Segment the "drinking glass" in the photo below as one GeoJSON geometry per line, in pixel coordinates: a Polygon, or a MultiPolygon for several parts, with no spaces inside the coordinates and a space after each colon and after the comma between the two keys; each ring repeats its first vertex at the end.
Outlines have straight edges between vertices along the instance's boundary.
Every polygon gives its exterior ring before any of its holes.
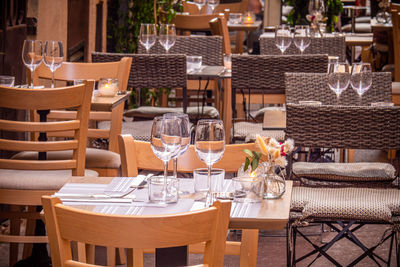
{"type": "Polygon", "coordinates": [[[294,43],[296,47],[300,50],[301,54],[303,54],[304,50],[309,46],[311,42],[310,29],[308,25],[297,25],[296,27],[295,25],[294,36],[294,43]]]}
{"type": "Polygon", "coordinates": [[[164,165],[164,190],[165,200],[167,197],[167,190],[168,163],[171,158],[177,155],[180,149],[181,145],[181,133],[180,120],[173,118],[169,118],[163,119],[162,115],[154,118],[151,133],[151,145],[153,152],[159,159],[163,161],[164,165]]]}
{"type": "Polygon", "coordinates": [[[225,149],[225,136],[223,122],[220,120],[210,120],[199,120],[197,124],[195,135],[195,150],[198,157],[202,161],[207,165],[208,169],[208,190],[206,202],[206,205],[211,206],[213,199],[211,188],[211,173],[212,165],[221,159],[224,153],[225,149]]]}
{"type": "Polygon", "coordinates": [[[3,86],[12,87],[14,86],[15,78],[16,77],[10,76],[5,76],[1,75],[0,78],[0,85],[3,86]]]}
{"type": "Polygon", "coordinates": [[[33,78],[35,69],[39,66],[42,61],[43,56],[42,41],[38,40],[25,40],[23,46],[22,55],[23,63],[24,63],[26,67],[30,69],[31,77],[31,88],[33,88],[33,78]]]}
{"type": "Polygon", "coordinates": [[[328,56],[328,65],[327,72],[329,73],[330,66],[339,63],[339,57],[337,56],[328,56]]]}
{"type": "Polygon", "coordinates": [[[275,29],[275,44],[281,51],[282,55],[283,55],[285,50],[291,45],[292,39],[290,30],[289,26],[283,25],[277,25],[275,29]]]}
{"type": "Polygon", "coordinates": [[[190,129],[189,117],[187,114],[173,113],[168,113],[163,115],[164,120],[165,119],[174,119],[180,120],[181,132],[181,145],[178,153],[173,158],[173,175],[176,179],[177,177],[177,160],[179,156],[184,154],[187,150],[190,144],[190,140],[191,136],[190,129]]]}
{"type": "Polygon", "coordinates": [[[54,74],[57,68],[59,68],[62,64],[64,55],[63,52],[63,46],[61,41],[46,41],[44,47],[44,57],[43,55],[45,65],[49,68],[52,74],[52,77],[51,88],[54,88],[54,74]]]}
{"type": "Polygon", "coordinates": [[[361,106],[362,95],[367,91],[368,91],[372,84],[372,76],[371,65],[368,63],[354,63],[352,67],[350,82],[352,88],[356,91],[359,96],[359,103],[361,106]]]}
{"type": "Polygon", "coordinates": [[[151,47],[155,44],[156,40],[156,28],[155,24],[141,24],[139,38],[140,43],[145,47],[146,51],[146,53],[149,53],[151,47]]]}
{"type": "Polygon", "coordinates": [[[200,14],[202,7],[206,4],[206,0],[195,0],[193,1],[196,6],[198,7],[199,11],[200,14]]]}
{"type": "Polygon", "coordinates": [[[218,6],[220,1],[218,0],[207,0],[207,5],[211,7],[212,13],[214,13],[214,11],[215,7],[216,7],[218,6]]]}
{"type": "Polygon", "coordinates": [[[350,82],[350,78],[349,65],[346,63],[339,63],[335,64],[332,64],[329,69],[328,72],[328,85],[330,89],[334,91],[337,96],[337,104],[339,104],[339,98],[342,92],[347,89],[348,86],[350,82]]]}
{"type": "Polygon", "coordinates": [[[159,40],[160,44],[165,48],[167,55],[169,50],[175,43],[176,39],[176,32],[175,25],[173,24],[162,24],[160,25],[159,40]]]}

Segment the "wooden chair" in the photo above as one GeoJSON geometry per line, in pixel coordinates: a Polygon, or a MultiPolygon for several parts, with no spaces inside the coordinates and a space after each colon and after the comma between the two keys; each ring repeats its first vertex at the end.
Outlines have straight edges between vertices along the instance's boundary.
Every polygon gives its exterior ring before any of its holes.
{"type": "MultiPolygon", "coordinates": [[[[88,138],[98,139],[99,138],[108,139],[108,150],[92,148],[87,148],[86,157],[86,167],[98,172],[100,176],[118,176],[120,168],[120,159],[118,153],[117,137],[121,132],[124,105],[120,104],[117,108],[116,106],[113,111],[90,111],[90,118],[96,126],[96,122],[105,121],[109,121],[110,125],[109,129],[102,129],[90,128],[88,132],[88,138]]],[[[97,81],[101,78],[117,78],[120,84],[120,91],[126,91],[132,58],[122,58],[120,61],[104,63],[77,63],[65,62],[55,73],[55,81],[72,81],[75,79],[92,79],[97,81]]],[[[39,84],[39,79],[51,79],[51,71],[42,63],[35,72],[34,84],[39,84]]],[[[56,120],[63,119],[73,116],[73,112],[65,111],[52,111],[47,118],[56,120]]],[[[52,152],[48,153],[48,158],[66,159],[71,155],[70,151],[62,151],[55,153],[52,152]]],[[[20,158],[27,158],[31,159],[36,155],[24,151],[20,158]]],[[[58,133],[53,136],[70,136],[70,133],[58,133]]]]}
{"type": "MultiPolygon", "coordinates": [[[[131,135],[119,135],[119,141],[121,160],[122,176],[134,177],[138,175],[138,170],[163,171],[163,165],[161,161],[154,155],[149,142],[139,141],[134,140],[131,135]]],[[[242,229],[242,242],[227,241],[225,254],[230,255],[240,255],[240,266],[255,266],[257,261],[258,230],[248,229],[242,229]]],[[[256,150],[255,143],[242,144],[226,145],[225,152],[221,160],[214,164],[212,168],[219,168],[224,169],[226,173],[236,173],[244,161],[246,155],[242,149],[256,150]]],[[[193,169],[206,167],[205,163],[199,160],[197,156],[193,145],[190,145],[186,153],[179,157],[178,164],[178,172],[185,173],[193,173],[193,169]]],[[[201,254],[204,244],[189,245],[189,253],[201,254]]],[[[172,164],[170,164],[168,169],[172,170],[172,164]]]]}
{"type": "Polygon", "coordinates": [[[217,201],[212,207],[192,212],[165,215],[143,216],[109,215],[101,214],[64,206],[58,198],[44,196],[42,199],[47,227],[49,235],[53,266],[99,266],[90,264],[80,263],[72,260],[70,248],[70,241],[75,241],[99,245],[109,245],[128,248],[129,257],[127,266],[134,266],[133,249],[159,248],[181,246],[201,242],[207,242],[204,251],[203,266],[217,267],[223,266],[226,234],[228,227],[231,203],[227,201],[223,202],[217,201]]]}
{"type": "MultiPolygon", "coordinates": [[[[0,218],[10,218],[10,235],[0,235],[0,242],[10,242],[10,266],[14,265],[18,257],[18,243],[47,243],[47,236],[33,236],[35,228],[35,220],[40,219],[39,214],[36,210],[37,206],[41,206],[41,195],[50,195],[59,190],[71,175],[87,175],[96,176],[95,172],[85,172],[85,152],[90,104],[93,87],[93,81],[88,81],[82,85],[52,89],[25,89],[0,87],[0,107],[4,108],[24,110],[43,110],[54,109],[77,108],[77,112],[72,120],[65,120],[57,122],[35,122],[0,120],[0,131],[31,133],[50,133],[60,131],[73,131],[72,139],[67,141],[19,141],[0,138],[0,146],[3,151],[32,151],[41,152],[65,150],[69,149],[73,151],[72,158],[63,160],[34,160],[0,159],[0,203],[10,205],[10,212],[4,212],[0,213],[0,218]],[[26,236],[19,236],[21,219],[27,219],[26,236]],[[24,211],[25,206],[29,207],[24,211]]],[[[23,256],[29,256],[30,246],[25,246],[23,256]]]]}
{"type": "MultiPolygon", "coordinates": [[[[224,13],[226,9],[230,11],[228,12],[237,13],[243,13],[243,12],[248,10],[248,0],[244,0],[239,2],[231,3],[221,3],[214,9],[214,13],[224,13]]],[[[199,14],[199,12],[198,7],[194,4],[190,2],[184,1],[183,4],[183,12],[190,13],[188,14],[194,15],[199,14]]]]}
{"type": "Polygon", "coordinates": [[[193,31],[210,31],[209,21],[214,18],[219,17],[224,17],[224,14],[220,14],[216,13],[217,14],[209,14],[193,15],[181,14],[177,14],[173,22],[175,25],[177,32],[177,34],[185,35],[189,35],[193,31]]]}
{"type": "Polygon", "coordinates": [[[223,53],[226,54],[232,54],[231,49],[229,33],[226,19],[223,17],[219,17],[217,18],[213,18],[213,19],[209,21],[210,28],[213,35],[218,35],[223,37],[223,53]]]}

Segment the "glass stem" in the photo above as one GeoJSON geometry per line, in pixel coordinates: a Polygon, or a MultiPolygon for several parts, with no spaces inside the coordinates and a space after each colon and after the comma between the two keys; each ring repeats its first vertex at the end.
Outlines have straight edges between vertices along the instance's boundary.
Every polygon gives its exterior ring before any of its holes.
{"type": "Polygon", "coordinates": [[[31,89],[35,88],[34,87],[33,83],[34,71],[34,70],[31,69],[30,73],[31,79],[30,81],[31,85],[31,89]]]}
{"type": "Polygon", "coordinates": [[[52,79],[51,84],[51,88],[54,88],[54,73],[55,71],[50,72],[52,73],[52,79]]]}
{"type": "Polygon", "coordinates": [[[163,190],[164,198],[166,199],[164,199],[166,202],[167,190],[167,184],[168,168],[168,162],[170,161],[164,161],[164,179],[163,190]]]}
{"type": "Polygon", "coordinates": [[[177,158],[174,158],[173,161],[173,177],[176,178],[177,178],[177,158]]]}
{"type": "Polygon", "coordinates": [[[212,165],[207,165],[208,169],[208,173],[207,186],[208,190],[207,199],[207,206],[211,206],[213,201],[212,200],[211,180],[211,171],[212,165]]]}

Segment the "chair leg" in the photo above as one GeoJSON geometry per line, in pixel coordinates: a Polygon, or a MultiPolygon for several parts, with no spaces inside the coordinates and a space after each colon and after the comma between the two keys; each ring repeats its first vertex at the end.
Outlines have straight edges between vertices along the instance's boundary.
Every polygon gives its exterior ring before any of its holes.
{"type": "Polygon", "coordinates": [[[122,248],[117,248],[116,251],[116,264],[121,265],[126,264],[125,250],[122,248]]]}
{"type": "MultiPolygon", "coordinates": [[[[35,232],[36,222],[36,220],[34,219],[27,219],[26,223],[26,227],[25,236],[33,236],[35,232]]],[[[24,259],[28,257],[32,254],[32,250],[33,244],[27,243],[25,243],[23,247],[23,253],[22,258],[24,259]]],[[[36,206],[28,206],[28,212],[35,212],[36,210],[36,206]]]]}
{"type": "Polygon", "coordinates": [[[241,246],[240,255],[240,266],[243,267],[247,266],[252,267],[257,265],[257,256],[258,240],[258,236],[259,230],[257,229],[243,229],[242,232],[241,246]]]}
{"type": "MultiPolygon", "coordinates": [[[[18,260],[19,243],[10,243],[9,252],[9,266],[13,266],[18,260]]],[[[20,230],[21,220],[19,219],[10,219],[10,234],[13,235],[20,235],[20,230]]],[[[9,209],[13,212],[20,212],[21,206],[11,205],[9,209]]]]}
{"type": "Polygon", "coordinates": [[[110,267],[115,267],[116,261],[116,248],[112,247],[107,247],[107,266],[110,267]]]}

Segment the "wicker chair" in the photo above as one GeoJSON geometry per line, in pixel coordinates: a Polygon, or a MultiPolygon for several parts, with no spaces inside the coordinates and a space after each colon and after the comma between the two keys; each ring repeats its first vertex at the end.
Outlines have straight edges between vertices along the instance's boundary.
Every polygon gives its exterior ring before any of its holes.
{"type": "MultiPolygon", "coordinates": [[[[336,95],[328,86],[328,75],[324,73],[285,73],[286,99],[286,103],[298,103],[298,101],[305,101],[309,100],[320,101],[324,105],[333,105],[337,104],[337,99],[336,95]]],[[[387,72],[375,72],[371,74],[373,82],[371,88],[363,95],[361,104],[369,106],[373,102],[392,102],[391,73],[387,72]]],[[[339,99],[340,105],[359,105],[359,95],[349,86],[341,95],[339,99]]]]}
{"type": "MultiPolygon", "coordinates": [[[[338,56],[340,61],[346,61],[346,49],[345,36],[341,36],[337,35],[333,36],[331,35],[327,35],[320,38],[312,38],[310,46],[303,52],[304,55],[311,54],[327,54],[330,56],[338,56]]],[[[281,55],[281,51],[276,47],[274,38],[273,34],[260,36],[260,55],[281,55]]],[[[283,54],[287,55],[299,55],[300,53],[298,48],[292,43],[283,54]]]]}
{"type": "MultiPolygon", "coordinates": [[[[202,56],[202,64],[212,66],[224,65],[223,64],[222,40],[222,36],[177,36],[175,44],[170,49],[169,54],[184,54],[188,56],[202,56]]],[[[154,46],[150,50],[150,54],[165,54],[165,49],[157,41],[154,46]]],[[[138,46],[138,53],[144,54],[147,52],[143,46],[138,46]]]]}
{"type": "MultiPolygon", "coordinates": [[[[293,265],[305,258],[315,255],[315,259],[324,255],[330,262],[337,266],[342,266],[326,252],[336,241],[345,238],[360,247],[365,252],[356,258],[349,266],[354,266],[363,259],[368,257],[377,262],[378,258],[390,267],[392,245],[396,244],[397,264],[399,266],[399,244],[394,242],[399,231],[400,213],[400,190],[394,187],[393,181],[397,178],[395,169],[391,164],[383,163],[307,163],[297,168],[303,170],[301,176],[308,178],[300,180],[308,186],[295,187],[292,193],[291,212],[289,226],[288,245],[288,267],[293,265]],[[300,226],[310,222],[317,222],[326,224],[338,234],[331,241],[324,245],[313,244],[314,249],[300,258],[296,258],[296,237],[301,235],[307,242],[312,243],[310,239],[304,235],[300,226]],[[370,223],[377,224],[387,224],[391,227],[389,233],[385,232],[382,238],[376,246],[368,247],[362,244],[354,233],[363,226],[370,223]],[[388,254],[388,261],[375,254],[374,249],[384,243],[387,239],[390,243],[390,248],[388,254]]],[[[340,106],[327,105],[313,106],[294,104],[287,104],[287,118],[286,137],[293,138],[297,147],[317,147],[363,149],[400,149],[400,107],[340,106]]]]}
{"type": "MultiPolygon", "coordinates": [[[[240,97],[242,98],[245,116],[245,119],[249,119],[250,103],[261,103],[264,108],[264,104],[281,104],[285,103],[285,95],[284,72],[296,72],[325,73],[327,68],[328,59],[328,55],[313,55],[275,56],[265,55],[259,56],[237,55],[233,55],[232,60],[232,110],[234,111],[233,118],[237,118],[236,99],[240,97]],[[242,93],[237,97],[236,95],[242,93]]],[[[245,121],[234,123],[233,132],[233,142],[237,139],[244,139],[248,141],[254,140],[256,132],[264,135],[273,136],[282,140],[284,136],[283,131],[262,131],[262,125],[252,123],[245,121]]],[[[241,103],[240,98],[238,102],[241,103]]]]}

